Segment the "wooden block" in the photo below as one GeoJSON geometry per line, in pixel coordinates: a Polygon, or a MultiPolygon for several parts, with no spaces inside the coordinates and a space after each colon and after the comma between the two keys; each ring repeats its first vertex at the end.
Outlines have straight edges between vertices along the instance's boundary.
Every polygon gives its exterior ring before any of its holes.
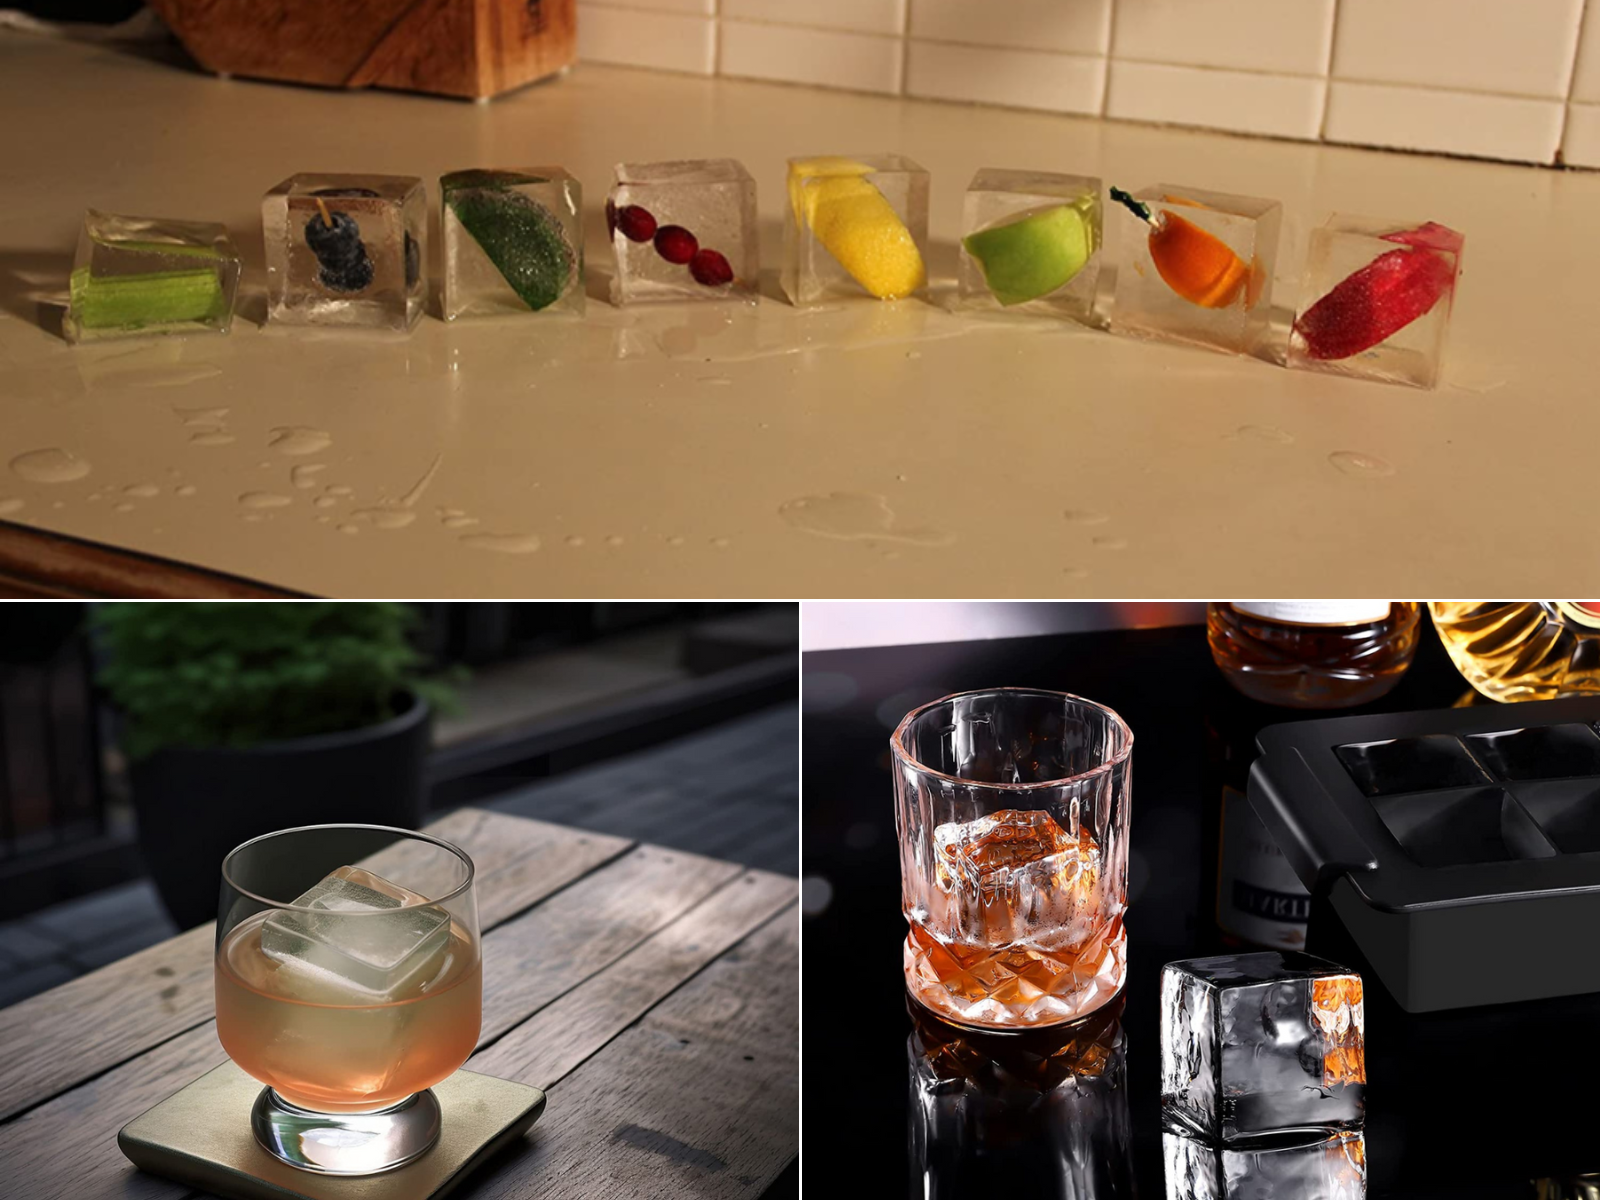
{"type": "Polygon", "coordinates": [[[152,0],[152,5],[199,63],[209,71],[335,87],[383,87],[475,98],[493,96],[560,71],[574,61],[576,52],[576,0],[152,0]]]}

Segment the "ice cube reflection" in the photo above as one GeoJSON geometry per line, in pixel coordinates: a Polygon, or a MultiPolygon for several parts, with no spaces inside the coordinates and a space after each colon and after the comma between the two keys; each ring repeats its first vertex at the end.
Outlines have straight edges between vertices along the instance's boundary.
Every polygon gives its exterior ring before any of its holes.
{"type": "Polygon", "coordinates": [[[995,1035],[966,1031],[939,1021],[913,1002],[907,1004],[915,1026],[908,1040],[910,1174],[915,1194],[926,1200],[986,1195],[999,1186],[1023,1184],[1028,1195],[1046,1200],[1101,1200],[1133,1194],[1133,1171],[1126,1083],[1126,1057],[1119,1001],[1064,1029],[995,1035]]]}
{"type": "Polygon", "coordinates": [[[1166,1197],[1172,1200],[1358,1200],[1366,1195],[1365,1139],[1359,1130],[1327,1134],[1280,1135],[1245,1144],[1219,1146],[1181,1133],[1163,1133],[1166,1197]]]}

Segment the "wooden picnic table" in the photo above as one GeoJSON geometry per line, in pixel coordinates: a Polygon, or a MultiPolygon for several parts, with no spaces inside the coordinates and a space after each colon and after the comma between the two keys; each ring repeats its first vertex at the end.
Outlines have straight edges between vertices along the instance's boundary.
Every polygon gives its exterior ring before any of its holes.
{"type": "MultiPolygon", "coordinates": [[[[484,961],[484,1024],[470,1070],[539,1086],[550,1094],[545,1113],[518,1148],[496,1157],[455,1194],[466,1200],[509,1197],[758,1197],[798,1154],[798,921],[796,880],[679,850],[467,807],[426,827],[466,850],[476,862],[484,961]]],[[[3,1010],[0,1020],[0,1196],[84,1200],[183,1200],[196,1192],[132,1167],[115,1144],[119,1127],[225,1060],[213,1020],[213,925],[208,923],[3,1010]]]]}

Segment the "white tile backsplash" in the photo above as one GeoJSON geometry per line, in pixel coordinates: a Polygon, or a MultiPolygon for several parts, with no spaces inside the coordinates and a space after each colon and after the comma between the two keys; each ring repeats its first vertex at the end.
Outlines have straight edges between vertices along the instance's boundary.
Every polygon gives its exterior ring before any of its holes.
{"type": "Polygon", "coordinates": [[[588,60],[881,93],[1202,127],[1245,133],[1524,161],[1600,167],[1600,0],[805,0],[579,0],[579,55],[588,60]]]}
{"type": "Polygon", "coordinates": [[[1562,99],[1567,96],[1584,0],[1340,0],[1332,71],[1335,78],[1371,82],[1416,84],[1438,88],[1562,99]]]}
{"type": "Polygon", "coordinates": [[[721,71],[724,75],[755,77],[862,91],[900,93],[904,52],[901,39],[836,31],[829,31],[725,19],[721,21],[721,71]]]}
{"type": "Polygon", "coordinates": [[[1098,114],[1105,86],[1106,58],[1055,54],[1004,48],[961,46],[913,39],[908,53],[906,93],[913,96],[974,102],[1075,113],[1098,114]]]}
{"type": "Polygon", "coordinates": [[[1098,55],[1106,54],[1111,24],[1112,0],[911,0],[910,35],[913,39],[925,39],[972,45],[1004,46],[1024,49],[1098,55]]]}
{"type": "Polygon", "coordinates": [[[1114,58],[1203,67],[1215,67],[1283,74],[1322,76],[1326,72],[1334,26],[1335,0],[1117,0],[1112,52],[1114,58]]]}

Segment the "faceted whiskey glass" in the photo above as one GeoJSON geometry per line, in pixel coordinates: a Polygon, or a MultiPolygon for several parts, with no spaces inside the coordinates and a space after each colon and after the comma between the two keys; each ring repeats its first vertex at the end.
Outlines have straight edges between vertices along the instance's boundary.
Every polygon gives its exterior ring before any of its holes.
{"type": "Polygon", "coordinates": [[[1021,1030],[1081,1019],[1116,998],[1125,980],[1127,846],[1132,732],[1115,711],[1070,694],[1026,689],[997,689],[955,694],[908,713],[892,736],[903,909],[909,928],[902,961],[911,997],[944,1021],[980,1029],[1021,1030]]]}
{"type": "Polygon", "coordinates": [[[471,859],[458,847],[424,834],[379,826],[329,825],[288,829],[246,842],[224,858],[215,965],[217,1034],[234,1064],[265,1085],[252,1110],[252,1132],[265,1150],[291,1166],[326,1174],[363,1175],[393,1169],[426,1154],[441,1134],[441,1109],[431,1089],[461,1067],[477,1045],[482,1009],[481,953],[471,859]]]}

